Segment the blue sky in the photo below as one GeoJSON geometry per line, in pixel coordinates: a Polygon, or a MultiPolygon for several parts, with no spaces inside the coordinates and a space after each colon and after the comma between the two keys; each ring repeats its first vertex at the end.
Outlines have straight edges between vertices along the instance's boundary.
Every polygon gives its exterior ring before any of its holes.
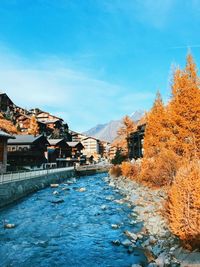
{"type": "Polygon", "coordinates": [[[83,131],[99,123],[104,123],[112,119],[117,119],[136,110],[148,110],[152,105],[157,90],[160,90],[165,101],[169,100],[172,65],[179,65],[183,67],[188,47],[190,47],[198,65],[200,61],[200,37],[199,33],[200,21],[200,0],[192,0],[86,0],[0,0],[0,91],[6,91],[16,104],[29,108],[38,107],[63,117],[75,131],[83,131]]]}

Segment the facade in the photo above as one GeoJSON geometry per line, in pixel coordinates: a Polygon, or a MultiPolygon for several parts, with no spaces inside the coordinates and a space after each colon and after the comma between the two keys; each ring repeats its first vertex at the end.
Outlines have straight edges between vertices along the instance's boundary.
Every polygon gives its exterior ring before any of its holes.
{"type": "Polygon", "coordinates": [[[72,141],[75,142],[80,142],[84,139],[88,137],[87,136],[83,134],[75,132],[76,131],[70,131],[72,137],[72,141]]]}
{"type": "Polygon", "coordinates": [[[69,142],[65,142],[66,146],[66,157],[64,158],[57,158],[57,165],[60,167],[74,166],[76,164],[83,164],[86,162],[86,158],[82,153],[83,147],[82,143],[78,142],[74,142],[73,141],[69,142]]]}
{"type": "Polygon", "coordinates": [[[99,154],[100,154],[102,158],[107,158],[109,157],[109,153],[110,147],[111,146],[109,142],[103,141],[99,141],[99,154]]]}
{"type": "Polygon", "coordinates": [[[7,143],[8,139],[13,138],[13,137],[5,132],[0,130],[0,174],[3,173],[5,173],[7,168],[7,143]]]}
{"type": "Polygon", "coordinates": [[[34,169],[41,168],[43,164],[47,162],[47,147],[49,143],[46,137],[42,135],[37,136],[31,135],[14,135],[15,139],[11,140],[8,141],[8,162],[10,170],[30,169],[34,169]]]}
{"type": "Polygon", "coordinates": [[[87,157],[91,157],[91,156],[95,157],[98,153],[99,155],[100,149],[100,141],[98,139],[91,137],[87,137],[82,140],[82,143],[84,147],[83,154],[87,156],[87,157]]]}
{"type": "Polygon", "coordinates": [[[108,155],[109,160],[110,160],[114,159],[117,151],[117,147],[112,145],[110,145],[108,155]]]}
{"type": "Polygon", "coordinates": [[[48,152],[48,163],[56,163],[57,159],[60,158],[66,158],[67,154],[67,148],[66,143],[64,138],[62,139],[48,139],[49,145],[47,148],[48,152]]]}
{"type": "Polygon", "coordinates": [[[136,131],[132,133],[128,139],[129,159],[137,159],[143,157],[143,143],[145,132],[146,123],[138,126],[136,131]]]}

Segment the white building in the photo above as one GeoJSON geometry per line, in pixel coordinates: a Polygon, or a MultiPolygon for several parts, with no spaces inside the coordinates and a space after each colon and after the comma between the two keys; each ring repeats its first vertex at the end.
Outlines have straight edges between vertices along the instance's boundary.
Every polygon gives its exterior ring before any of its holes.
{"type": "Polygon", "coordinates": [[[86,155],[87,157],[94,156],[95,156],[100,153],[99,149],[100,151],[99,143],[100,143],[98,139],[91,137],[87,137],[83,139],[82,139],[81,143],[83,144],[84,148],[82,152],[83,152],[83,155],[86,155]]]}

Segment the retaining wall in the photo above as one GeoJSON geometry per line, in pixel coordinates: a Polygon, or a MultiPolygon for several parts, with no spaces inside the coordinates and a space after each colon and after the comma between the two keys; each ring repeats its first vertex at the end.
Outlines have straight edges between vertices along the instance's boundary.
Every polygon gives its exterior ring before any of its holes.
{"type": "Polygon", "coordinates": [[[65,171],[43,175],[36,177],[24,180],[16,181],[11,181],[7,183],[1,184],[0,185],[0,208],[1,208],[16,201],[23,197],[27,196],[29,194],[37,191],[48,186],[53,183],[59,183],[63,181],[67,178],[74,177],[75,175],[75,171],[73,170],[67,170],[65,171]]]}

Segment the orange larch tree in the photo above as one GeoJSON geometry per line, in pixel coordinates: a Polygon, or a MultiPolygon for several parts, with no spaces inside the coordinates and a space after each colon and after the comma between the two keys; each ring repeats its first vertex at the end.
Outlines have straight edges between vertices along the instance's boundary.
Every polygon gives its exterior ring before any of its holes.
{"type": "Polygon", "coordinates": [[[6,132],[11,134],[15,134],[17,133],[17,129],[16,128],[11,121],[8,120],[4,118],[4,117],[0,112],[0,129],[6,132]]]}
{"type": "Polygon", "coordinates": [[[187,61],[186,66],[184,70],[177,69],[174,74],[174,77],[172,87],[172,97],[167,108],[169,116],[170,122],[171,133],[171,137],[169,141],[169,145],[176,154],[180,156],[184,156],[192,158],[200,155],[200,93],[199,84],[200,86],[199,78],[197,75],[197,68],[190,53],[187,57],[187,61]]]}
{"type": "Polygon", "coordinates": [[[125,155],[129,154],[128,153],[128,144],[127,140],[130,134],[136,130],[136,126],[132,119],[128,116],[126,116],[123,118],[122,125],[119,129],[117,133],[117,138],[114,140],[113,145],[117,147],[122,150],[125,155]]]}
{"type": "Polygon", "coordinates": [[[30,124],[28,131],[28,135],[29,134],[36,136],[38,133],[39,135],[39,127],[35,116],[34,115],[31,117],[30,124]]]}
{"type": "Polygon", "coordinates": [[[150,158],[158,155],[161,151],[162,147],[165,147],[168,136],[167,121],[167,117],[166,110],[159,92],[157,92],[157,95],[153,106],[151,110],[147,115],[147,123],[145,131],[144,146],[144,157],[146,158],[150,158]]]}

